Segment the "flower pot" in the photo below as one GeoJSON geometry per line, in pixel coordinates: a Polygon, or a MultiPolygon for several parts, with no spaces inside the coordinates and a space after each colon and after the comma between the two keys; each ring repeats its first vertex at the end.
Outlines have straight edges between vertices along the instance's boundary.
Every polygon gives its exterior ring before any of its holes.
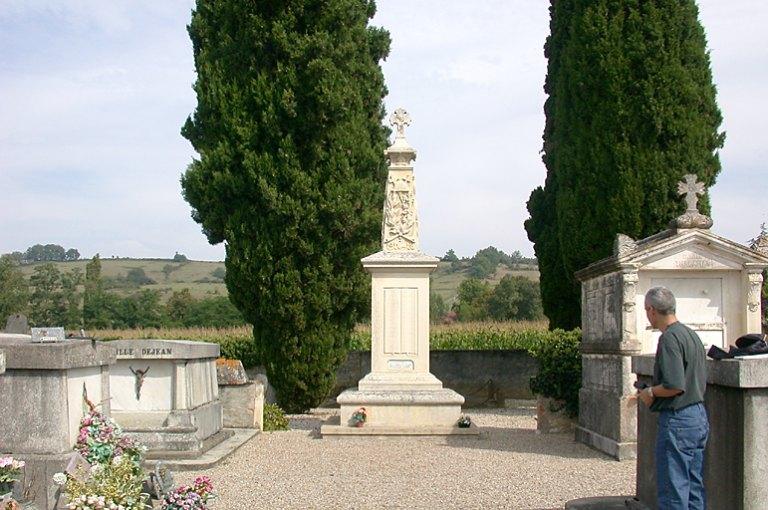
{"type": "Polygon", "coordinates": [[[364,426],[364,422],[360,421],[359,421],[355,423],[355,427],[356,427],[360,428],[364,426]]]}

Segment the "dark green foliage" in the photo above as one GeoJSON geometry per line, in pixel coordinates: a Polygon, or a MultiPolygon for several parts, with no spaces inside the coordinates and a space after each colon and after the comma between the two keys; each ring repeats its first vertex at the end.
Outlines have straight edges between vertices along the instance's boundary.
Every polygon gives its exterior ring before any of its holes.
{"type": "Polygon", "coordinates": [[[4,327],[6,319],[13,314],[26,312],[29,294],[27,284],[15,258],[7,255],[2,255],[0,258],[0,327],[4,327]]]}
{"type": "Polygon", "coordinates": [[[45,262],[64,261],[72,261],[80,259],[80,254],[78,250],[73,248],[66,250],[61,245],[51,244],[43,245],[37,244],[28,248],[24,254],[20,254],[20,252],[14,252],[14,256],[21,255],[23,262],[27,263],[45,261],[45,262]]]}
{"type": "Polygon", "coordinates": [[[437,322],[447,313],[448,309],[443,299],[439,294],[435,293],[430,293],[430,299],[429,303],[430,307],[430,320],[433,324],[437,322]]]}
{"type": "Polygon", "coordinates": [[[85,328],[92,329],[106,328],[111,326],[107,304],[107,295],[105,291],[101,275],[101,260],[98,252],[86,266],[84,297],[83,298],[83,320],[85,328]]]}
{"type": "Polygon", "coordinates": [[[382,154],[387,145],[382,99],[386,92],[379,62],[389,51],[388,32],[367,26],[376,9],[371,0],[287,0],[253,3],[198,0],[189,28],[195,57],[197,109],[181,131],[200,155],[182,177],[183,194],[211,244],[226,241],[226,282],[231,300],[254,327],[255,341],[281,405],[292,413],[318,405],[332,387],[336,367],[343,361],[349,334],[361,311],[368,307],[369,282],[358,261],[377,249],[386,165],[382,154]]]}
{"type": "Polygon", "coordinates": [[[226,275],[226,269],[223,267],[217,267],[216,269],[212,271],[211,275],[215,278],[220,280],[224,280],[226,275]]]}
{"type": "Polygon", "coordinates": [[[125,279],[132,284],[138,286],[152,284],[157,283],[147,276],[143,268],[130,268],[127,273],[125,279]]]}
{"type": "Polygon", "coordinates": [[[539,363],[539,369],[537,375],[531,378],[530,385],[532,391],[543,396],[564,401],[566,411],[573,417],[578,416],[579,402],[578,396],[581,385],[581,356],[580,349],[581,331],[578,329],[571,331],[554,330],[551,338],[536,343],[528,350],[539,363]]]}
{"type": "MultiPolygon", "coordinates": [[[[721,167],[716,151],[723,145],[724,135],[718,132],[722,117],[717,107],[703,29],[697,19],[698,11],[694,0],[551,0],[551,32],[544,49],[548,59],[543,156],[547,169],[546,185],[533,191],[527,206],[531,216],[525,225],[539,260],[543,306],[552,327],[572,328],[580,324],[580,288],[572,273],[610,254],[616,233],[642,238],[663,230],[672,219],[683,212],[684,204],[677,194],[677,182],[689,172],[711,187],[721,167]]],[[[705,195],[700,202],[702,213],[709,214],[709,197],[705,195]]]]}
{"type": "Polygon", "coordinates": [[[276,404],[266,403],[265,402],[263,412],[263,430],[266,432],[288,430],[289,426],[289,421],[282,408],[276,404]]]}
{"type": "Polygon", "coordinates": [[[173,258],[173,262],[182,263],[187,262],[188,258],[184,255],[177,252],[176,252],[173,258]]]}
{"type": "Polygon", "coordinates": [[[457,312],[459,320],[464,321],[478,321],[488,318],[488,300],[492,292],[490,285],[487,283],[474,278],[470,278],[459,284],[457,300],[452,309],[457,312]]]}
{"type": "Polygon", "coordinates": [[[62,286],[61,274],[54,264],[49,262],[36,267],[33,274],[30,278],[30,284],[33,289],[29,300],[30,314],[29,320],[31,325],[40,327],[51,326],[65,326],[68,304],[67,296],[62,286]]]}
{"type": "Polygon", "coordinates": [[[459,260],[455,253],[453,249],[449,249],[446,253],[442,258],[441,260],[447,262],[458,262],[459,260]]]}
{"type": "Polygon", "coordinates": [[[66,251],[64,260],[69,261],[75,261],[80,259],[80,254],[78,250],[73,248],[70,249],[66,251]]]}
{"type": "Polygon", "coordinates": [[[506,275],[492,291],[487,303],[489,316],[497,321],[522,320],[540,320],[543,315],[541,307],[540,293],[538,284],[525,277],[519,276],[506,275]]]}

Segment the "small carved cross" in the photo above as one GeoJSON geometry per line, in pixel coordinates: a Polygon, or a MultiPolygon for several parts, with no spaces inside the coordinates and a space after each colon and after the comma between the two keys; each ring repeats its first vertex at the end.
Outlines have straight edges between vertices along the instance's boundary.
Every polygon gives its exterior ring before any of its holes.
{"type": "Polygon", "coordinates": [[[404,138],[404,132],[405,126],[409,126],[411,123],[411,119],[408,113],[403,108],[399,108],[391,115],[389,120],[391,125],[395,127],[397,131],[396,138],[404,138]]]}
{"type": "Polygon", "coordinates": [[[686,195],[685,198],[687,208],[686,212],[698,212],[697,204],[698,200],[698,195],[703,195],[705,192],[705,188],[703,183],[697,181],[697,176],[694,174],[688,174],[684,176],[684,181],[678,182],[678,193],[682,195],[686,195]]]}
{"type": "Polygon", "coordinates": [[[145,370],[134,370],[130,365],[129,368],[136,378],[135,383],[135,392],[137,401],[140,400],[140,395],[145,376],[150,369],[149,365],[145,370]]]}

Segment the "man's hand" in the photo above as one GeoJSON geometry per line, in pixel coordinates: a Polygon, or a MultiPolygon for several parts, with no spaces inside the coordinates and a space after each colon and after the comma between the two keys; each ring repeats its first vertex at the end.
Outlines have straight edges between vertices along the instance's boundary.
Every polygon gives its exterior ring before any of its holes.
{"type": "Polygon", "coordinates": [[[648,387],[640,391],[639,391],[637,395],[644,404],[648,407],[653,403],[654,399],[654,395],[653,395],[651,387],[648,387]]]}

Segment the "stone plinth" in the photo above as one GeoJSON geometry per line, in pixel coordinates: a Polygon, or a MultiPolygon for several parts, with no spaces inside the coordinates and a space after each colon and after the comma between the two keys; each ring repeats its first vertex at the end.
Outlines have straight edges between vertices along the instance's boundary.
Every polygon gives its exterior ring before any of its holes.
{"type": "Polygon", "coordinates": [[[220,399],[223,407],[223,423],[225,428],[254,428],[263,431],[264,386],[260,380],[250,381],[240,360],[219,359],[216,363],[220,399]]]}
{"type": "Polygon", "coordinates": [[[114,350],[104,343],[87,340],[73,340],[56,343],[38,344],[30,343],[30,337],[25,335],[1,335],[0,346],[6,357],[6,371],[0,378],[0,416],[7,418],[0,421],[0,452],[9,453],[27,463],[21,484],[17,484],[17,490],[27,491],[27,498],[41,509],[54,509],[58,503],[60,494],[50,482],[53,474],[64,469],[69,462],[79,429],[79,423],[86,410],[83,398],[84,394],[106,414],[110,415],[110,365],[115,362],[114,350]]]}
{"type": "Polygon", "coordinates": [[[0,349],[0,375],[2,375],[5,371],[6,365],[5,356],[4,352],[0,349]]]}
{"type": "MultiPolygon", "coordinates": [[[[768,479],[765,475],[765,460],[768,456],[768,369],[768,359],[746,359],[740,360],[707,361],[707,383],[705,402],[710,424],[710,434],[705,454],[705,480],[708,508],[736,510],[760,510],[768,508],[768,479]]],[[[655,455],[654,451],[657,429],[657,416],[641,404],[638,412],[637,485],[637,497],[648,509],[656,509],[655,455]]],[[[639,380],[651,383],[654,365],[654,356],[633,356],[632,367],[639,380]]]]}
{"type": "Polygon", "coordinates": [[[109,343],[116,349],[117,361],[111,372],[112,408],[113,416],[126,432],[148,446],[148,458],[171,458],[196,457],[225,438],[222,433],[223,423],[222,405],[219,396],[215,363],[220,351],[218,344],[178,340],[117,340],[109,343]]]}
{"type": "Polygon", "coordinates": [[[697,332],[705,344],[726,347],[743,334],[760,331],[759,289],[762,282],[761,271],[768,266],[768,256],[699,228],[677,228],[637,241],[622,235],[617,236],[613,256],[599,261],[576,273],[576,277],[582,284],[582,386],[579,394],[580,408],[576,439],[619,459],[635,458],[637,409],[633,399],[635,375],[630,371],[631,356],[655,352],[660,332],[651,329],[644,312],[644,297],[649,288],[664,285],[675,294],[677,301],[677,317],[697,332]]]}

